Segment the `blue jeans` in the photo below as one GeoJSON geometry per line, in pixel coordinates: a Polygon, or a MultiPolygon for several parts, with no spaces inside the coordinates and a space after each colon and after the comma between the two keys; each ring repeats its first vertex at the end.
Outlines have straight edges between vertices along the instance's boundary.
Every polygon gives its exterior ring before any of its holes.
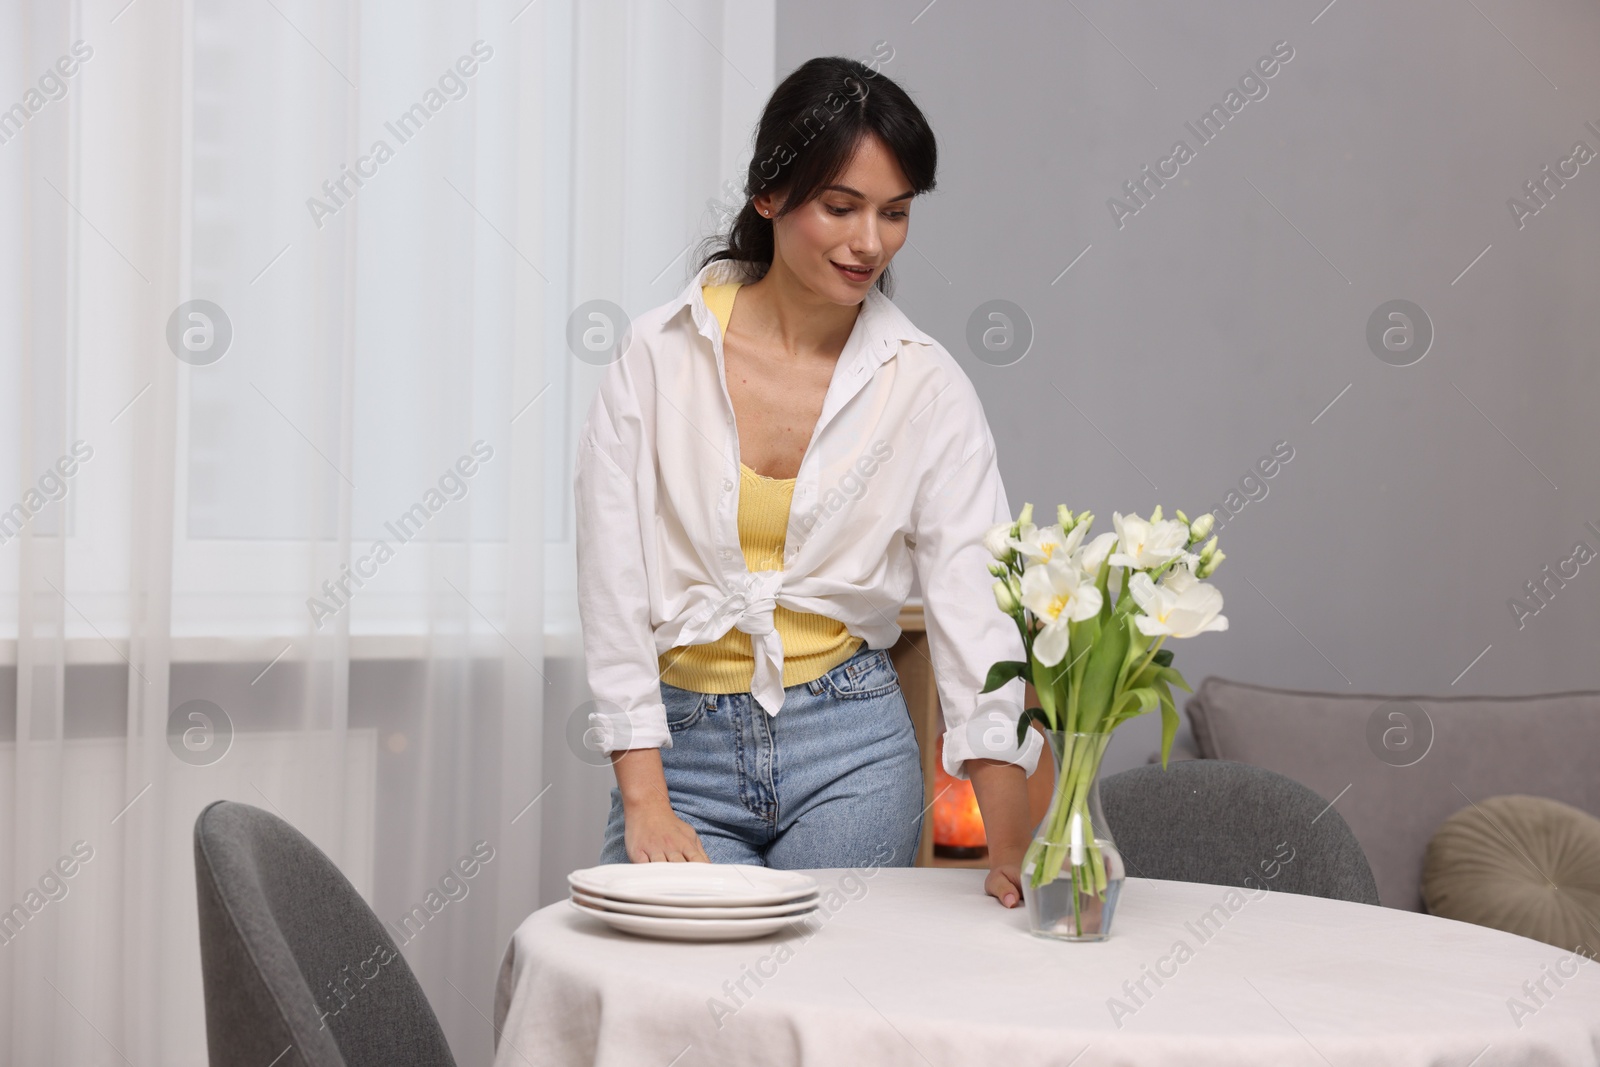
{"type": "MultiPolygon", "coordinates": [[[[749,694],[701,694],[661,684],[672,745],[660,750],[671,803],[676,814],[694,829],[713,863],[744,863],[786,869],[913,865],[924,818],[924,789],[915,731],[887,650],[862,649],[813,682],[788,687],[778,716],[769,716],[749,694]]],[[[619,788],[613,786],[600,863],[625,863],[624,817],[619,788]]]]}

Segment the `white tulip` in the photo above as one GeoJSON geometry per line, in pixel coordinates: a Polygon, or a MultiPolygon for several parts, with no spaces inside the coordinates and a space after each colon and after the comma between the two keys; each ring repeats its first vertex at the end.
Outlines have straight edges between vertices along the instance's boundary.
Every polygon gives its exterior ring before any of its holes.
{"type": "Polygon", "coordinates": [[[1227,630],[1228,620],[1220,614],[1223,604],[1222,594],[1213,586],[1196,580],[1177,591],[1170,587],[1157,585],[1143,572],[1132,575],[1128,590],[1144,613],[1134,617],[1140,632],[1148,636],[1165,635],[1177,638],[1188,638],[1204,632],[1227,630]]]}
{"type": "Polygon", "coordinates": [[[1099,535],[1082,548],[1073,559],[1074,564],[1092,580],[1097,576],[1099,570],[1117,539],[1117,535],[1110,531],[1099,535]]]}
{"type": "Polygon", "coordinates": [[[1012,524],[1008,522],[994,525],[983,535],[983,544],[986,550],[997,560],[1005,560],[1011,552],[1010,539],[1012,524]]]}
{"type": "Polygon", "coordinates": [[[1160,580],[1159,587],[1170,591],[1176,594],[1181,593],[1194,586],[1197,580],[1195,575],[1191,569],[1192,563],[1187,560],[1182,560],[1163,574],[1160,580]]]}
{"type": "Polygon", "coordinates": [[[1143,570],[1158,567],[1183,554],[1188,542],[1189,529],[1187,525],[1176,520],[1162,520],[1150,523],[1136,515],[1124,516],[1114,511],[1113,520],[1118,538],[1118,551],[1109,556],[1111,565],[1143,570]]]}
{"type": "Polygon", "coordinates": [[[1002,612],[1009,615],[1013,614],[1018,610],[1019,604],[1008,583],[1004,580],[993,583],[993,591],[997,605],[1002,612]]]}
{"type": "Polygon", "coordinates": [[[1085,527],[1075,527],[1071,533],[1064,533],[1059,525],[1036,527],[1029,523],[1020,528],[1019,537],[1008,542],[1009,546],[1019,552],[1031,563],[1048,563],[1058,553],[1064,558],[1069,557],[1075,552],[1086,531],[1085,527]]]}
{"type": "Polygon", "coordinates": [[[1096,614],[1101,608],[1102,598],[1091,577],[1087,577],[1064,555],[1057,555],[1048,563],[1030,566],[1023,573],[1021,585],[1021,602],[1044,625],[1035,638],[1033,646],[1034,656],[1045,666],[1053,666],[1061,662],[1069,649],[1069,622],[1084,620],[1096,614]]]}

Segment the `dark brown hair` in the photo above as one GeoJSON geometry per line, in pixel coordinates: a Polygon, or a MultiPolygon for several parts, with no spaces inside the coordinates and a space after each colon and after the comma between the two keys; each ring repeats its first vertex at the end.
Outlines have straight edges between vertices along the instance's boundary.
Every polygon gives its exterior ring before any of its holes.
{"type": "MultiPolygon", "coordinates": [[[[725,233],[711,237],[702,247],[701,268],[717,260],[742,260],[757,263],[763,276],[775,257],[773,222],[757,211],[750,199],[766,191],[787,194],[777,218],[797,209],[839,178],[865,136],[876,135],[895,157],[917,195],[934,189],[937,154],[936,139],[921,110],[899,85],[866,64],[843,57],[817,57],[799,66],[773,92],[759,121],[744,190],[746,199],[725,233]]],[[[887,295],[890,291],[890,274],[886,267],[876,284],[887,295]]]]}

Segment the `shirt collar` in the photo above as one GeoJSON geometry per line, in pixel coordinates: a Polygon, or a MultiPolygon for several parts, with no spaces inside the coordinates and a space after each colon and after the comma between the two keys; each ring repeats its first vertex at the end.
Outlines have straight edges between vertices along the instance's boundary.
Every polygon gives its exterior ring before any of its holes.
{"type": "MultiPolygon", "coordinates": [[[[935,344],[931,337],[916,327],[894,303],[874,285],[867,292],[857,325],[878,363],[892,356],[899,342],[907,341],[929,345],[935,344]]],[[[756,280],[760,272],[759,265],[745,261],[717,260],[700,269],[672,305],[673,313],[690,308],[693,321],[708,337],[713,316],[704,301],[701,286],[721,284],[732,281],[746,283],[756,280]]]]}

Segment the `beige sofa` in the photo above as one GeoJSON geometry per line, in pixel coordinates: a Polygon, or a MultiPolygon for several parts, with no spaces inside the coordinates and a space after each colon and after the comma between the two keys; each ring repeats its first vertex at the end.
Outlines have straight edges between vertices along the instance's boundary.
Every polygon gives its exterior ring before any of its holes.
{"type": "Polygon", "coordinates": [[[1273,689],[1208,676],[1184,706],[1194,738],[1194,752],[1173,754],[1233,760],[1264,767],[1295,779],[1335,804],[1367,854],[1384,906],[1422,911],[1420,884],[1426,845],[1445,818],[1474,802],[1501,794],[1526,794],[1553,798],[1600,817],[1600,692],[1571,692],[1515,697],[1348,694],[1273,689]]]}

